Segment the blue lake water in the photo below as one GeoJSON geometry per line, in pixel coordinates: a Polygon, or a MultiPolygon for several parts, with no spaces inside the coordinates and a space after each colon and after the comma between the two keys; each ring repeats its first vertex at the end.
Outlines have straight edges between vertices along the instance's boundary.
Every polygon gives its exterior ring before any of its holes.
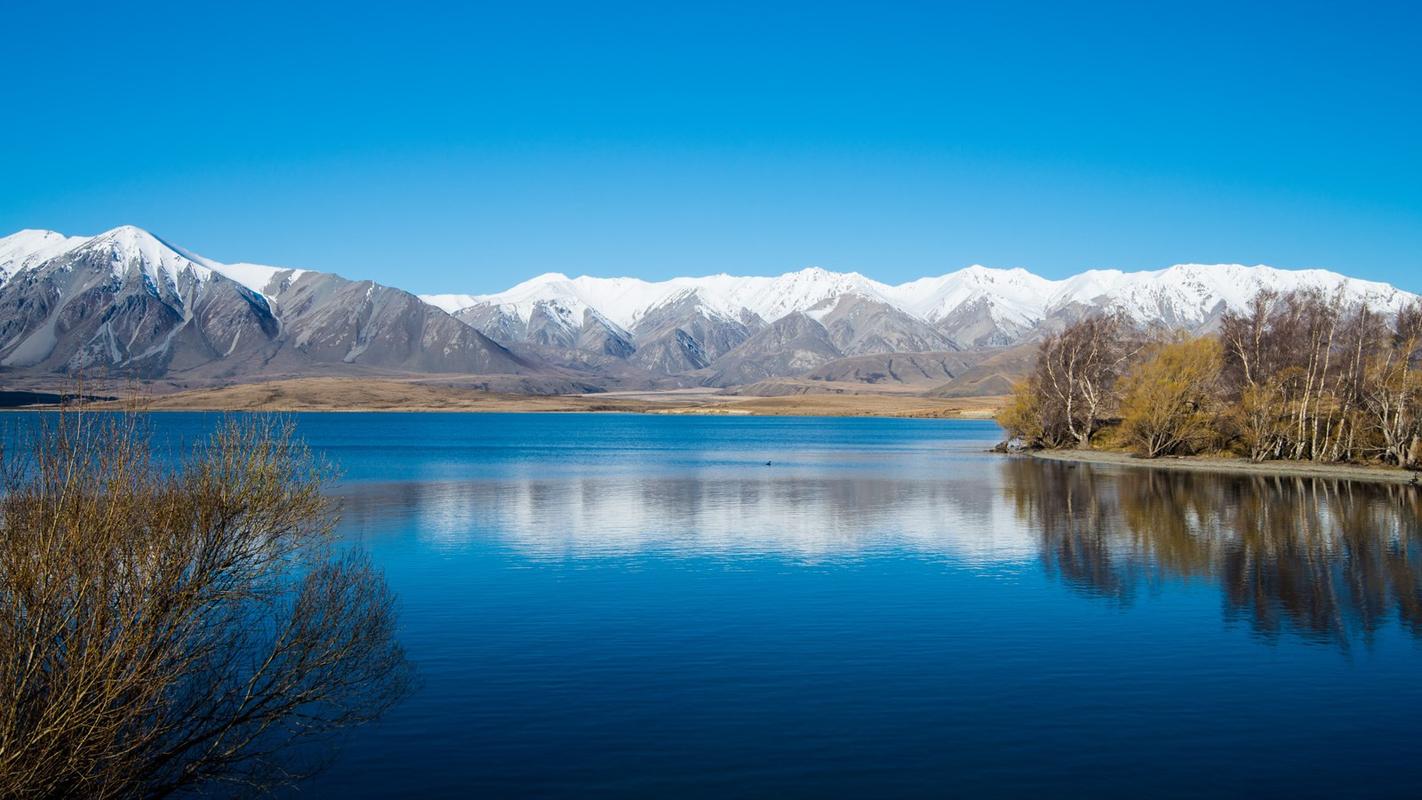
{"type": "MultiPolygon", "coordinates": [[[[904,796],[1416,795],[1422,785],[1422,560],[1421,499],[1412,488],[1169,473],[1045,463],[984,453],[1000,434],[992,423],[968,421],[579,415],[297,414],[298,433],[342,469],[343,536],[373,553],[400,598],[401,638],[420,673],[420,690],[380,722],[349,734],[326,771],[297,796],[904,796]]],[[[154,419],[159,438],[183,441],[210,427],[215,415],[165,414],[154,419]]]]}

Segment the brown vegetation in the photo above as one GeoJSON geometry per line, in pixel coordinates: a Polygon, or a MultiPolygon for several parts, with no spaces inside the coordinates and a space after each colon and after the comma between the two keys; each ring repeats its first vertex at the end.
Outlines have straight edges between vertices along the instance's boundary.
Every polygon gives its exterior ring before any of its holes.
{"type": "Polygon", "coordinates": [[[324,472],[282,426],[269,422],[229,423],[175,465],[154,454],[137,416],[76,412],[37,432],[27,453],[5,452],[4,496],[0,500],[0,797],[161,796],[213,781],[256,790],[296,778],[303,770],[291,746],[314,735],[371,719],[404,694],[410,670],[394,634],[392,598],[379,571],[359,552],[338,549],[332,537],[332,508],[321,490],[324,472]]]}
{"type": "Polygon", "coordinates": [[[1159,343],[1148,348],[1146,356],[1124,377],[1120,412],[1122,435],[1143,455],[1151,458],[1183,452],[1198,452],[1207,448],[1216,436],[1212,423],[1216,414],[1222,351],[1218,339],[1200,338],[1159,343]]]}
{"type": "Polygon", "coordinates": [[[1218,335],[1195,339],[1160,339],[1142,348],[1130,327],[1108,317],[1087,318],[1040,344],[1037,367],[998,418],[1010,435],[1038,448],[1087,447],[1101,428],[1112,426],[1114,439],[1148,458],[1217,451],[1258,461],[1284,459],[1326,463],[1380,462],[1414,469],[1422,456],[1422,376],[1422,307],[1412,303],[1389,319],[1364,305],[1346,305],[1339,296],[1311,290],[1281,294],[1261,291],[1243,311],[1223,314],[1218,335]]]}
{"type": "Polygon", "coordinates": [[[522,395],[493,393],[465,387],[424,381],[319,377],[198,389],[146,398],[145,410],[324,411],[493,412],[601,412],[730,415],[880,416],[892,417],[989,417],[1005,402],[1003,397],[942,398],[925,396],[909,387],[868,388],[864,386],[786,379],[770,390],[778,396],[733,395],[719,389],[623,392],[576,395],[522,395]]]}
{"type": "Polygon", "coordinates": [[[546,411],[645,410],[657,404],[636,400],[626,401],[577,396],[503,394],[458,386],[419,381],[369,378],[313,377],[240,384],[221,387],[195,389],[146,398],[145,409],[159,410],[339,411],[388,410],[413,411],[546,411]]]}

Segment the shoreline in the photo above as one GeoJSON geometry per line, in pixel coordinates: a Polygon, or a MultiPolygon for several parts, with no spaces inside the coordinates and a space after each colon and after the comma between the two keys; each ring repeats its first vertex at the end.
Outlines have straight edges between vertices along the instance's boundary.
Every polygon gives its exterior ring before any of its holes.
{"type": "Polygon", "coordinates": [[[1201,457],[1173,457],[1146,459],[1128,453],[1092,450],[1038,450],[1021,455],[1046,461],[1220,474],[1249,475],[1267,477],[1316,478],[1402,485],[1422,485],[1422,473],[1391,467],[1336,464],[1318,464],[1310,462],[1282,461],[1253,462],[1241,459],[1201,457]]]}
{"type": "MultiPolygon", "coordinates": [[[[446,407],[415,405],[403,406],[343,406],[261,405],[239,407],[214,405],[170,406],[143,406],[136,410],[142,413],[229,412],[246,413],[319,413],[342,414],[377,413],[498,415],[503,414],[588,414],[654,416],[740,417],[793,417],[827,419],[850,418],[992,421],[994,415],[953,408],[938,410],[876,411],[871,409],[834,411],[819,409],[788,407],[772,410],[718,406],[639,409],[604,406],[594,407],[540,407],[533,403],[525,407],[515,403],[497,407],[446,407]]],[[[0,408],[0,413],[53,412],[63,410],[60,405],[27,405],[0,408]]],[[[87,412],[121,412],[130,410],[114,402],[103,401],[86,407],[87,412]]]]}

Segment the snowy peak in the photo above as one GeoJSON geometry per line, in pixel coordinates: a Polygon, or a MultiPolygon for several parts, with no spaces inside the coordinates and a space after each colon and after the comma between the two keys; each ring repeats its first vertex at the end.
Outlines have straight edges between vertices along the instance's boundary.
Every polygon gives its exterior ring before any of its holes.
{"type": "Polygon", "coordinates": [[[226,264],[209,259],[170,243],[137,226],[123,225],[91,237],[69,236],[46,230],[23,230],[0,239],[0,285],[17,273],[35,267],[61,255],[78,251],[108,261],[116,276],[135,266],[156,282],[175,285],[184,271],[189,269],[196,279],[205,280],[214,272],[262,294],[277,276],[298,278],[305,270],[246,263],[226,264]]]}
{"type": "Polygon", "coordinates": [[[1093,270],[1061,281],[1042,311],[1047,314],[1071,305],[1105,307],[1120,310],[1139,322],[1161,322],[1169,325],[1189,328],[1206,324],[1227,308],[1240,309],[1260,290],[1268,289],[1281,292],[1300,289],[1317,289],[1330,293],[1339,292],[1349,301],[1364,301],[1377,308],[1392,311],[1416,296],[1386,284],[1355,279],[1333,272],[1319,269],[1285,270],[1267,266],[1182,264],[1160,270],[1128,273],[1112,270],[1093,270]]]}
{"type": "Polygon", "coordinates": [[[227,380],[269,374],[303,374],[308,370],[373,369],[407,373],[520,373],[536,371],[538,362],[518,358],[459,321],[400,290],[324,273],[300,278],[300,271],[252,264],[223,264],[186,251],[134,226],[122,226],[91,237],[68,238],[46,231],[24,231],[0,240],[6,264],[19,271],[0,285],[0,371],[14,369],[40,374],[87,374],[227,380]]]}
{"type": "Polygon", "coordinates": [[[67,237],[57,232],[46,230],[25,229],[0,239],[0,286],[15,273],[27,269],[72,249],[85,241],[85,237],[67,237]]]}
{"type": "Polygon", "coordinates": [[[480,302],[480,297],[475,295],[453,293],[455,294],[430,294],[420,295],[421,300],[430,305],[452,314],[463,309],[470,308],[480,302]]]}
{"type": "Polygon", "coordinates": [[[102,233],[86,241],[75,249],[76,253],[94,254],[109,261],[115,276],[121,276],[134,267],[156,282],[176,287],[184,272],[190,272],[200,281],[210,277],[213,270],[194,261],[148,232],[134,226],[124,225],[102,233]]]}
{"type": "Polygon", "coordinates": [[[775,320],[798,311],[806,311],[828,300],[845,295],[856,294],[875,299],[884,299],[884,290],[890,288],[868,279],[856,272],[846,273],[834,273],[815,266],[779,276],[761,291],[755,291],[744,298],[745,305],[766,320],[775,320]]]}
{"type": "Polygon", "coordinates": [[[997,269],[975,265],[938,277],[923,278],[893,287],[891,294],[901,309],[926,321],[935,323],[948,318],[960,309],[979,308],[989,309],[994,318],[1016,325],[1030,325],[1043,316],[1045,300],[1053,291],[1053,283],[1020,268],[997,269]]]}

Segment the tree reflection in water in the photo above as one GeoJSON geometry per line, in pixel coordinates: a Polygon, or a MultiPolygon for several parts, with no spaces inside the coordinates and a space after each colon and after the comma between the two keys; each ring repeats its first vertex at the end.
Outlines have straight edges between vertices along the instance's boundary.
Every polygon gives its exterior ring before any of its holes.
{"type": "Polygon", "coordinates": [[[1040,538],[1044,569],[1082,592],[1129,604],[1139,589],[1169,578],[1204,578],[1219,583],[1226,619],[1247,621],[1258,634],[1272,638],[1288,631],[1318,641],[1344,644],[1358,638],[1366,642],[1393,617],[1415,636],[1422,636],[1422,550],[1419,532],[1422,492],[1411,486],[1374,485],[1317,479],[1223,475],[1128,468],[1108,470],[1082,465],[1014,459],[1004,463],[1004,489],[1017,514],[1040,538]]]}

